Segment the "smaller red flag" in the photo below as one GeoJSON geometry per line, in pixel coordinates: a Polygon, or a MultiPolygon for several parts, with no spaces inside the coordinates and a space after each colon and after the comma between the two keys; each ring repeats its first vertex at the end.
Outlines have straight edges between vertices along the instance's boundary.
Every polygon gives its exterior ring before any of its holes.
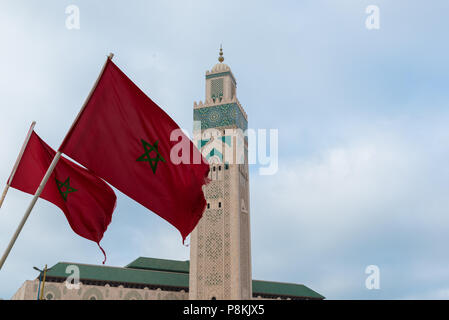
{"type": "MultiPolygon", "coordinates": [[[[64,213],[73,231],[82,237],[96,242],[105,256],[104,264],[106,260],[106,255],[99,243],[111,220],[116,203],[116,195],[109,185],[86,169],[61,156],[40,197],[58,206],[64,213]]],[[[34,195],[53,159],[56,152],[50,147],[33,131],[10,185],[19,190],[34,195]]]]}

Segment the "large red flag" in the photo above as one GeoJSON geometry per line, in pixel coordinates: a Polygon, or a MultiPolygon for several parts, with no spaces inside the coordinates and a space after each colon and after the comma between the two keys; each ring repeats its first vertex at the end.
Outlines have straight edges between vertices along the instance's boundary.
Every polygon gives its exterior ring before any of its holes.
{"type": "MultiPolygon", "coordinates": [[[[99,243],[110,222],[116,203],[116,196],[113,190],[102,180],[80,166],[65,158],[61,157],[40,196],[59,207],[64,213],[73,231],[81,236],[97,243],[101,250],[105,254],[99,243]]],[[[53,149],[49,146],[33,131],[11,182],[12,187],[27,193],[34,195],[56,153],[53,149]]]]}
{"type": "Polygon", "coordinates": [[[61,145],[60,150],[127,195],[169,222],[179,230],[184,241],[196,225],[203,214],[206,204],[202,188],[207,181],[209,166],[199,151],[183,133],[178,137],[189,143],[188,163],[175,164],[170,157],[171,150],[179,141],[170,141],[170,135],[175,130],[181,131],[179,126],[160,108],[149,98],[109,59],[103,73],[79,117],[61,145]]]}

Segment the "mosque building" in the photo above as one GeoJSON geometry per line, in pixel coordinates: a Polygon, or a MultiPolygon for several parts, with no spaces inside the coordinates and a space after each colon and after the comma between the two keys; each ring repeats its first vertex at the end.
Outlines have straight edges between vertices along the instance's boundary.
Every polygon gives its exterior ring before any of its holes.
{"type": "MultiPolygon", "coordinates": [[[[194,103],[194,142],[208,160],[211,167],[209,175],[210,183],[203,188],[208,205],[203,216],[190,236],[190,261],[182,261],[140,257],[123,267],[117,267],[60,262],[53,266],[46,274],[43,299],[68,300],[122,300],[127,299],[150,300],[262,299],[325,299],[322,295],[301,284],[256,280],[252,279],[251,254],[249,180],[247,138],[242,134],[247,128],[247,114],[237,98],[236,80],[229,66],[224,63],[223,52],[220,48],[219,62],[211,70],[206,72],[206,97],[204,102],[194,103]],[[73,266],[79,268],[80,286],[65,282],[73,271],[73,266]]],[[[39,287],[39,279],[26,281],[11,299],[36,299],[39,287]]]]}

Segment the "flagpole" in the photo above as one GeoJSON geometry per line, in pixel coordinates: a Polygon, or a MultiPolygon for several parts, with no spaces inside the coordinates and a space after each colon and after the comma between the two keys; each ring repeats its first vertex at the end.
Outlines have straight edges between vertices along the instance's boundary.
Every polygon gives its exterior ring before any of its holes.
{"type": "Polygon", "coordinates": [[[44,297],[44,289],[46,277],[47,269],[47,264],[46,264],[44,269],[43,276],[42,284],[41,288],[40,299],[38,300],[42,300],[46,299],[44,297]]]}
{"type": "Polygon", "coordinates": [[[11,240],[0,261],[0,271],[15,242],[30,214],[35,204],[46,184],[61,156],[61,152],[58,151],[52,161],[37,190],[23,217],[11,240]]]}
{"type": "Polygon", "coordinates": [[[7,193],[10,186],[8,183],[6,184],[1,197],[0,200],[0,209],[2,205],[7,193]]]}
{"type": "MultiPolygon", "coordinates": [[[[36,202],[44,188],[46,184],[61,156],[62,152],[58,150],[40,184],[20,223],[11,240],[0,261],[0,270],[2,269],[3,265],[7,258],[15,242],[30,214],[36,202]]],[[[106,66],[109,59],[112,59],[114,53],[110,53],[107,58],[99,75],[75,120],[64,138],[63,143],[76,123],[78,119],[82,113],[95,89],[104,71],[106,66]]]]}
{"type": "Polygon", "coordinates": [[[24,152],[30,138],[33,130],[36,123],[36,121],[33,121],[30,127],[24,142],[16,160],[11,173],[8,179],[1,197],[0,200],[0,209],[2,205],[14,176],[19,164],[24,152]]]}

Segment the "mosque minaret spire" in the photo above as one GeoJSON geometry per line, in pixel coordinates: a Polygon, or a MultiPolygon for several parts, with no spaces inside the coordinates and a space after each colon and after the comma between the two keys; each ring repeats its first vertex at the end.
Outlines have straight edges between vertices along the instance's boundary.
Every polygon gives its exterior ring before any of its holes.
{"type": "Polygon", "coordinates": [[[241,134],[247,129],[247,115],[237,98],[236,89],[236,80],[229,66],[224,63],[223,50],[220,45],[218,61],[210,71],[206,71],[206,96],[204,102],[194,103],[194,141],[211,165],[209,177],[211,181],[204,189],[207,205],[206,211],[191,235],[190,248],[189,299],[252,299],[252,291],[249,194],[248,159],[247,139],[241,134]]]}

